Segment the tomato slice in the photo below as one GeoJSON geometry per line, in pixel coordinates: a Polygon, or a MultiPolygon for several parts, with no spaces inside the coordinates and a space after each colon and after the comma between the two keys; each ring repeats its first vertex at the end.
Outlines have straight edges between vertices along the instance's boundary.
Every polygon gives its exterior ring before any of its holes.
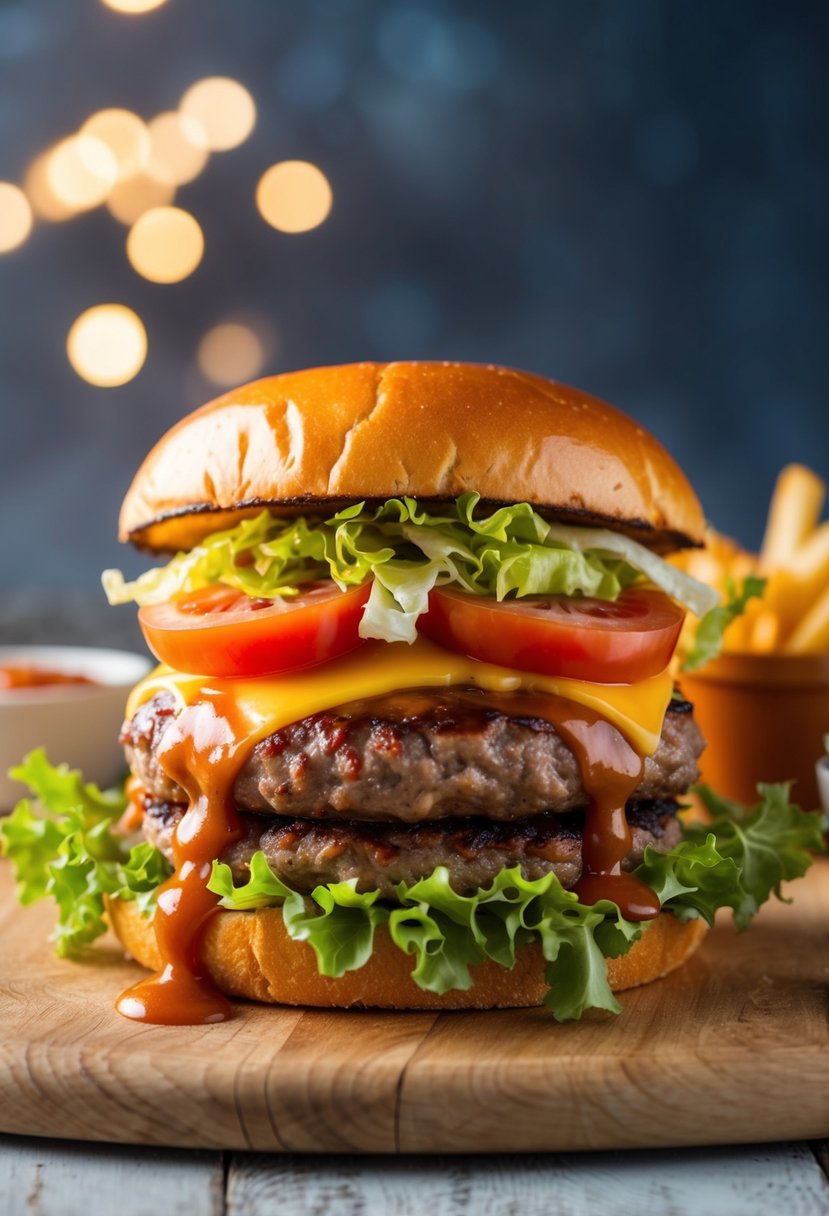
{"type": "Polygon", "coordinates": [[[530,597],[500,602],[448,588],[435,588],[430,596],[428,612],[418,621],[418,628],[437,643],[480,660],[535,673],[607,683],[631,683],[660,673],[667,665],[676,646],[685,612],[659,590],[628,588],[614,601],[574,596],[530,597]]]}
{"type": "Polygon", "coordinates": [[[254,599],[235,589],[220,583],[177,597],[168,603],[140,608],[138,616],[147,644],[159,660],[182,672],[208,676],[252,677],[311,667],[346,654],[362,643],[358,630],[364,604],[369,596],[370,583],[342,592],[332,580],[305,585],[294,598],[254,599]]]}

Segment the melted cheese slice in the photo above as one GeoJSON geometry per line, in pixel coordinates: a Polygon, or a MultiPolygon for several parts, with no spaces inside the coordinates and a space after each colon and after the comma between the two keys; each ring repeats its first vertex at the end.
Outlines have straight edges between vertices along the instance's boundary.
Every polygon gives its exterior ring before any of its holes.
{"type": "Polygon", "coordinates": [[[545,676],[481,662],[446,650],[420,636],[412,645],[369,642],[345,658],[311,669],[254,679],[225,679],[185,675],[161,666],[134,688],[126,709],[130,719],[140,705],[162,690],[171,693],[182,706],[194,703],[206,689],[233,697],[236,719],[245,730],[244,751],[277,730],[306,717],[351,702],[413,688],[471,685],[492,692],[522,691],[559,696],[591,708],[615,725],[642,756],[653,754],[658,745],[664,717],[674,685],[669,671],[631,685],[606,685],[571,679],[545,676]]]}

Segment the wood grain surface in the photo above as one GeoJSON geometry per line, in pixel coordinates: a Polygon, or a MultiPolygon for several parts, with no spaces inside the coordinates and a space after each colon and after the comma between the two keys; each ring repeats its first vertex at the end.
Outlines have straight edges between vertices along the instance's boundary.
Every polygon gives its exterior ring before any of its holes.
{"type": "Polygon", "coordinates": [[[445,1014],[311,1011],[240,1005],[232,1022],[205,1028],[160,1028],[128,1023],[113,1013],[113,1000],[137,972],[111,944],[92,951],[85,965],[58,960],[46,942],[53,912],[47,904],[22,911],[13,904],[9,866],[0,863],[0,947],[4,961],[0,995],[0,1132],[79,1139],[191,1147],[339,1153],[544,1151],[741,1143],[827,1136],[829,1119],[829,864],[822,862],[792,888],[793,905],[769,905],[747,935],[737,935],[727,923],[717,928],[685,969],[663,981],[623,995],[624,1012],[617,1018],[595,1012],[577,1024],[557,1026],[543,1010],[445,1014]]]}

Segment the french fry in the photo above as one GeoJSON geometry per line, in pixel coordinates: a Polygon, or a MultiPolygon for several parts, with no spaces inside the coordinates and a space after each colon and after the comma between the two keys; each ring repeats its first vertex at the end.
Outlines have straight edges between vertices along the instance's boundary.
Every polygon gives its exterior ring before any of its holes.
{"type": "Polygon", "coordinates": [[[722,576],[722,570],[721,563],[711,554],[705,550],[691,551],[684,568],[695,578],[710,585],[718,586],[722,576]]]}
{"type": "MultiPolygon", "coordinates": [[[[743,613],[730,623],[724,635],[724,650],[730,652],[768,654],[780,653],[799,654],[829,652],[829,521],[818,524],[827,488],[822,478],[804,466],[792,464],[783,469],[778,477],[770,506],[761,556],[750,554],[737,543],[709,528],[706,533],[704,549],[687,551],[672,559],[689,573],[727,596],[734,588],[738,593],[748,575],[763,575],[767,580],[763,597],[750,599],[743,613]]],[[[697,621],[689,617],[680,639],[679,650],[692,650],[697,621]]]]}
{"type": "Polygon", "coordinates": [[[799,578],[810,578],[815,575],[829,582],[829,520],[815,529],[810,536],[793,555],[788,565],[791,572],[799,578]]]}
{"type": "Polygon", "coordinates": [[[805,616],[824,590],[829,586],[829,523],[820,526],[793,557],[787,568],[779,570],[770,576],[764,597],[765,604],[779,615],[781,623],[781,636],[786,637],[796,628],[798,621],[805,616]]]}
{"type": "Polygon", "coordinates": [[[741,552],[732,557],[726,576],[738,587],[749,576],[757,573],[758,560],[753,555],[741,552]]]}
{"type": "Polygon", "coordinates": [[[826,491],[826,484],[819,476],[804,466],[793,464],[784,468],[778,477],[772,498],[761,553],[762,562],[770,569],[785,566],[814,530],[819,519],[826,491]]]}
{"type": "Polygon", "coordinates": [[[768,610],[774,612],[779,622],[779,636],[781,640],[790,634],[803,614],[804,602],[799,583],[789,569],[777,571],[769,577],[763,597],[764,604],[768,610]]]}
{"type": "Polygon", "coordinates": [[[752,621],[748,609],[746,613],[735,618],[728,626],[724,635],[724,650],[731,652],[744,652],[752,649],[752,621]]]}
{"type": "Polygon", "coordinates": [[[778,645],[780,637],[780,619],[776,613],[768,608],[764,608],[757,613],[751,625],[751,648],[754,652],[767,654],[774,652],[778,645]]]}
{"type": "Polygon", "coordinates": [[[815,654],[829,651],[829,586],[827,586],[798,624],[784,646],[784,652],[790,654],[815,654]]]}

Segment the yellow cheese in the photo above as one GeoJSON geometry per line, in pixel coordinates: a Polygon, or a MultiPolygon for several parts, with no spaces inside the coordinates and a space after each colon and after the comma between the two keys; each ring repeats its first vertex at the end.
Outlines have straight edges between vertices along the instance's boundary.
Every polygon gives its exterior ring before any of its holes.
{"type": "Polygon", "coordinates": [[[485,663],[445,650],[420,636],[413,645],[370,642],[346,657],[312,669],[255,679],[237,680],[189,676],[162,666],[135,687],[126,710],[131,718],[139,706],[161,690],[172,693],[181,705],[192,704],[206,688],[232,695],[238,716],[246,727],[245,750],[278,729],[316,713],[353,701],[381,696],[403,689],[460,685],[474,686],[493,692],[526,691],[563,697],[594,709],[617,727],[641,755],[652,755],[659,743],[664,715],[674,686],[668,671],[632,685],[606,685],[529,673],[485,663]]]}

